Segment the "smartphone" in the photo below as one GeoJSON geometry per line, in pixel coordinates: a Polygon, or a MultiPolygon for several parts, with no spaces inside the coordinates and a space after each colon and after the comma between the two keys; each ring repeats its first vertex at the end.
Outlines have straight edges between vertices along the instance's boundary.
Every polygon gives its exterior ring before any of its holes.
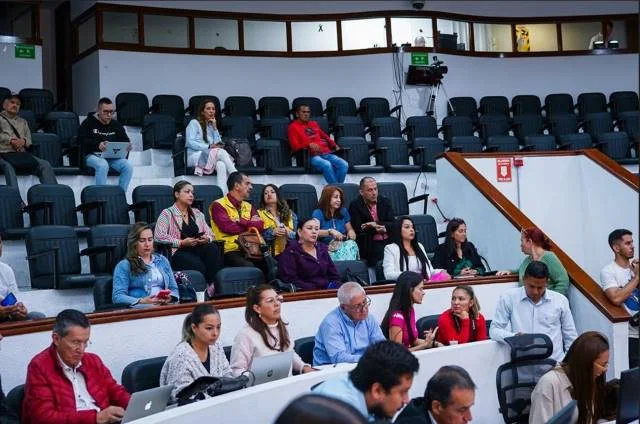
{"type": "Polygon", "coordinates": [[[0,306],[7,307],[7,306],[11,306],[17,303],[17,299],[13,293],[9,293],[3,300],[0,304],[0,306]]]}
{"type": "Polygon", "coordinates": [[[157,292],[156,297],[162,299],[166,299],[170,297],[171,295],[171,290],[167,289],[164,289],[157,292]]]}
{"type": "Polygon", "coordinates": [[[199,238],[203,237],[205,233],[204,232],[200,232],[198,233],[197,233],[195,238],[199,238]]]}

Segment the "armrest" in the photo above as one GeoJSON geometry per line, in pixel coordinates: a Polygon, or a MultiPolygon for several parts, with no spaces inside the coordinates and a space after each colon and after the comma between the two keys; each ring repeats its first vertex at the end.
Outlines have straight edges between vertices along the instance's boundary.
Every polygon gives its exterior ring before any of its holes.
{"type": "Polygon", "coordinates": [[[390,110],[389,115],[393,114],[394,113],[398,112],[402,109],[402,105],[398,105],[396,106],[390,110]]]}
{"type": "Polygon", "coordinates": [[[426,193],[409,199],[407,204],[415,203],[420,201],[424,201],[423,212],[423,214],[427,214],[428,201],[429,195],[430,194],[426,193]]]}
{"type": "Polygon", "coordinates": [[[174,153],[172,153],[172,158],[177,158],[179,156],[184,156],[184,155],[186,151],[185,149],[178,151],[174,153]]]}
{"type": "Polygon", "coordinates": [[[53,256],[52,272],[53,278],[53,285],[54,289],[58,289],[57,276],[57,268],[56,270],[57,254],[59,247],[55,246],[43,251],[27,256],[27,260],[30,262],[39,258],[47,256],[53,256]]]}
{"type": "Polygon", "coordinates": [[[439,134],[443,132],[444,132],[446,126],[444,125],[443,125],[437,130],[437,134],[439,134]]]}
{"type": "Polygon", "coordinates": [[[134,204],[130,205],[128,209],[134,211],[146,210],[146,218],[147,222],[153,222],[153,220],[151,216],[150,217],[152,205],[155,205],[155,200],[144,200],[146,201],[141,201],[134,204]]]}
{"type": "Polygon", "coordinates": [[[98,246],[94,246],[85,248],[80,251],[79,256],[87,256],[92,257],[101,254],[112,254],[116,247],[116,245],[102,245],[98,246]]]}
{"type": "Polygon", "coordinates": [[[527,151],[535,151],[535,146],[533,145],[526,145],[522,147],[520,151],[524,152],[527,151]]]}
{"type": "Polygon", "coordinates": [[[42,202],[32,203],[23,207],[22,210],[23,213],[28,213],[31,220],[33,220],[34,213],[37,211],[44,210],[44,221],[46,225],[53,225],[52,218],[52,214],[51,214],[53,203],[48,201],[44,201],[42,202]]]}
{"type": "Polygon", "coordinates": [[[378,148],[371,149],[369,152],[369,156],[372,156],[376,154],[381,154],[388,150],[388,147],[376,147],[378,148]]]}
{"type": "Polygon", "coordinates": [[[79,205],[74,208],[74,212],[84,212],[82,213],[95,209],[99,209],[103,208],[107,201],[103,200],[96,200],[98,201],[94,201],[85,203],[79,205]]]}
{"type": "Polygon", "coordinates": [[[370,134],[372,133],[372,129],[371,127],[367,127],[364,132],[363,134],[363,138],[366,134],[370,134]]]}

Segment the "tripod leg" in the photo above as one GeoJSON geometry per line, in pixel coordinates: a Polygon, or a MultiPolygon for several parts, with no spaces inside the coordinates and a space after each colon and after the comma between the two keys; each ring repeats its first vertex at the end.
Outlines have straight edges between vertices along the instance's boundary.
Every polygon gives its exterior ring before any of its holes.
{"type": "Polygon", "coordinates": [[[446,91],[445,87],[443,83],[440,83],[441,86],[446,100],[450,108],[454,115],[455,116],[457,116],[457,114],[454,108],[446,91]]]}
{"type": "Polygon", "coordinates": [[[429,116],[433,116],[434,113],[435,99],[436,94],[434,92],[435,87],[431,86],[428,93],[426,111],[426,115],[429,116]]]}

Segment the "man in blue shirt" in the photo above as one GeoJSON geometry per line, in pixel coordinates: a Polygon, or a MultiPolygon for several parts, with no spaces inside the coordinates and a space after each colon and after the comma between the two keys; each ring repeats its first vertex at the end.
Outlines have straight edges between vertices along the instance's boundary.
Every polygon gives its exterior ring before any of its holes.
{"type": "Polygon", "coordinates": [[[521,334],[543,333],[549,336],[553,344],[553,352],[550,358],[559,361],[563,359],[565,353],[576,338],[577,334],[567,298],[562,294],[546,289],[549,276],[548,267],[541,261],[532,261],[526,268],[523,278],[523,287],[510,289],[500,296],[494,317],[490,329],[490,338],[501,342],[508,337],[521,334]]]}
{"type": "Polygon", "coordinates": [[[369,307],[371,300],[360,285],[354,282],[347,282],[340,287],[337,294],[339,302],[339,306],[328,314],[321,323],[315,338],[313,365],[318,365],[344,363],[354,363],[358,361],[368,346],[385,338],[375,317],[369,315],[369,307]]]}
{"type": "Polygon", "coordinates": [[[385,340],[370,346],[364,353],[355,368],[348,374],[330,379],[313,389],[314,393],[342,400],[357,409],[371,422],[377,419],[390,419],[405,405],[409,402],[409,390],[412,384],[414,375],[419,370],[419,363],[416,357],[403,345],[385,340]]]}

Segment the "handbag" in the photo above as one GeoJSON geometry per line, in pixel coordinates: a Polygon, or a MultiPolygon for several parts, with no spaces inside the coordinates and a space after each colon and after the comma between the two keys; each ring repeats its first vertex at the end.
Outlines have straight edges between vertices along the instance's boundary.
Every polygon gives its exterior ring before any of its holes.
{"type": "Polygon", "coordinates": [[[359,284],[359,285],[363,287],[369,286],[372,285],[359,276],[355,274],[348,268],[347,268],[344,273],[344,282],[355,282],[359,284]]]}
{"type": "Polygon", "coordinates": [[[237,241],[246,258],[252,260],[262,260],[264,256],[262,249],[262,245],[265,244],[259,232],[255,227],[251,227],[247,232],[242,233],[238,235],[237,241]]]}
{"type": "Polygon", "coordinates": [[[239,390],[246,388],[249,384],[249,377],[244,375],[236,377],[220,377],[206,376],[200,377],[184,388],[176,395],[178,402],[178,406],[184,405],[198,401],[203,400],[208,397],[212,397],[239,390]]]}
{"type": "Polygon", "coordinates": [[[177,284],[179,295],[179,303],[188,303],[197,302],[197,294],[195,289],[192,285],[187,275],[183,272],[175,272],[174,275],[177,284]]]}

